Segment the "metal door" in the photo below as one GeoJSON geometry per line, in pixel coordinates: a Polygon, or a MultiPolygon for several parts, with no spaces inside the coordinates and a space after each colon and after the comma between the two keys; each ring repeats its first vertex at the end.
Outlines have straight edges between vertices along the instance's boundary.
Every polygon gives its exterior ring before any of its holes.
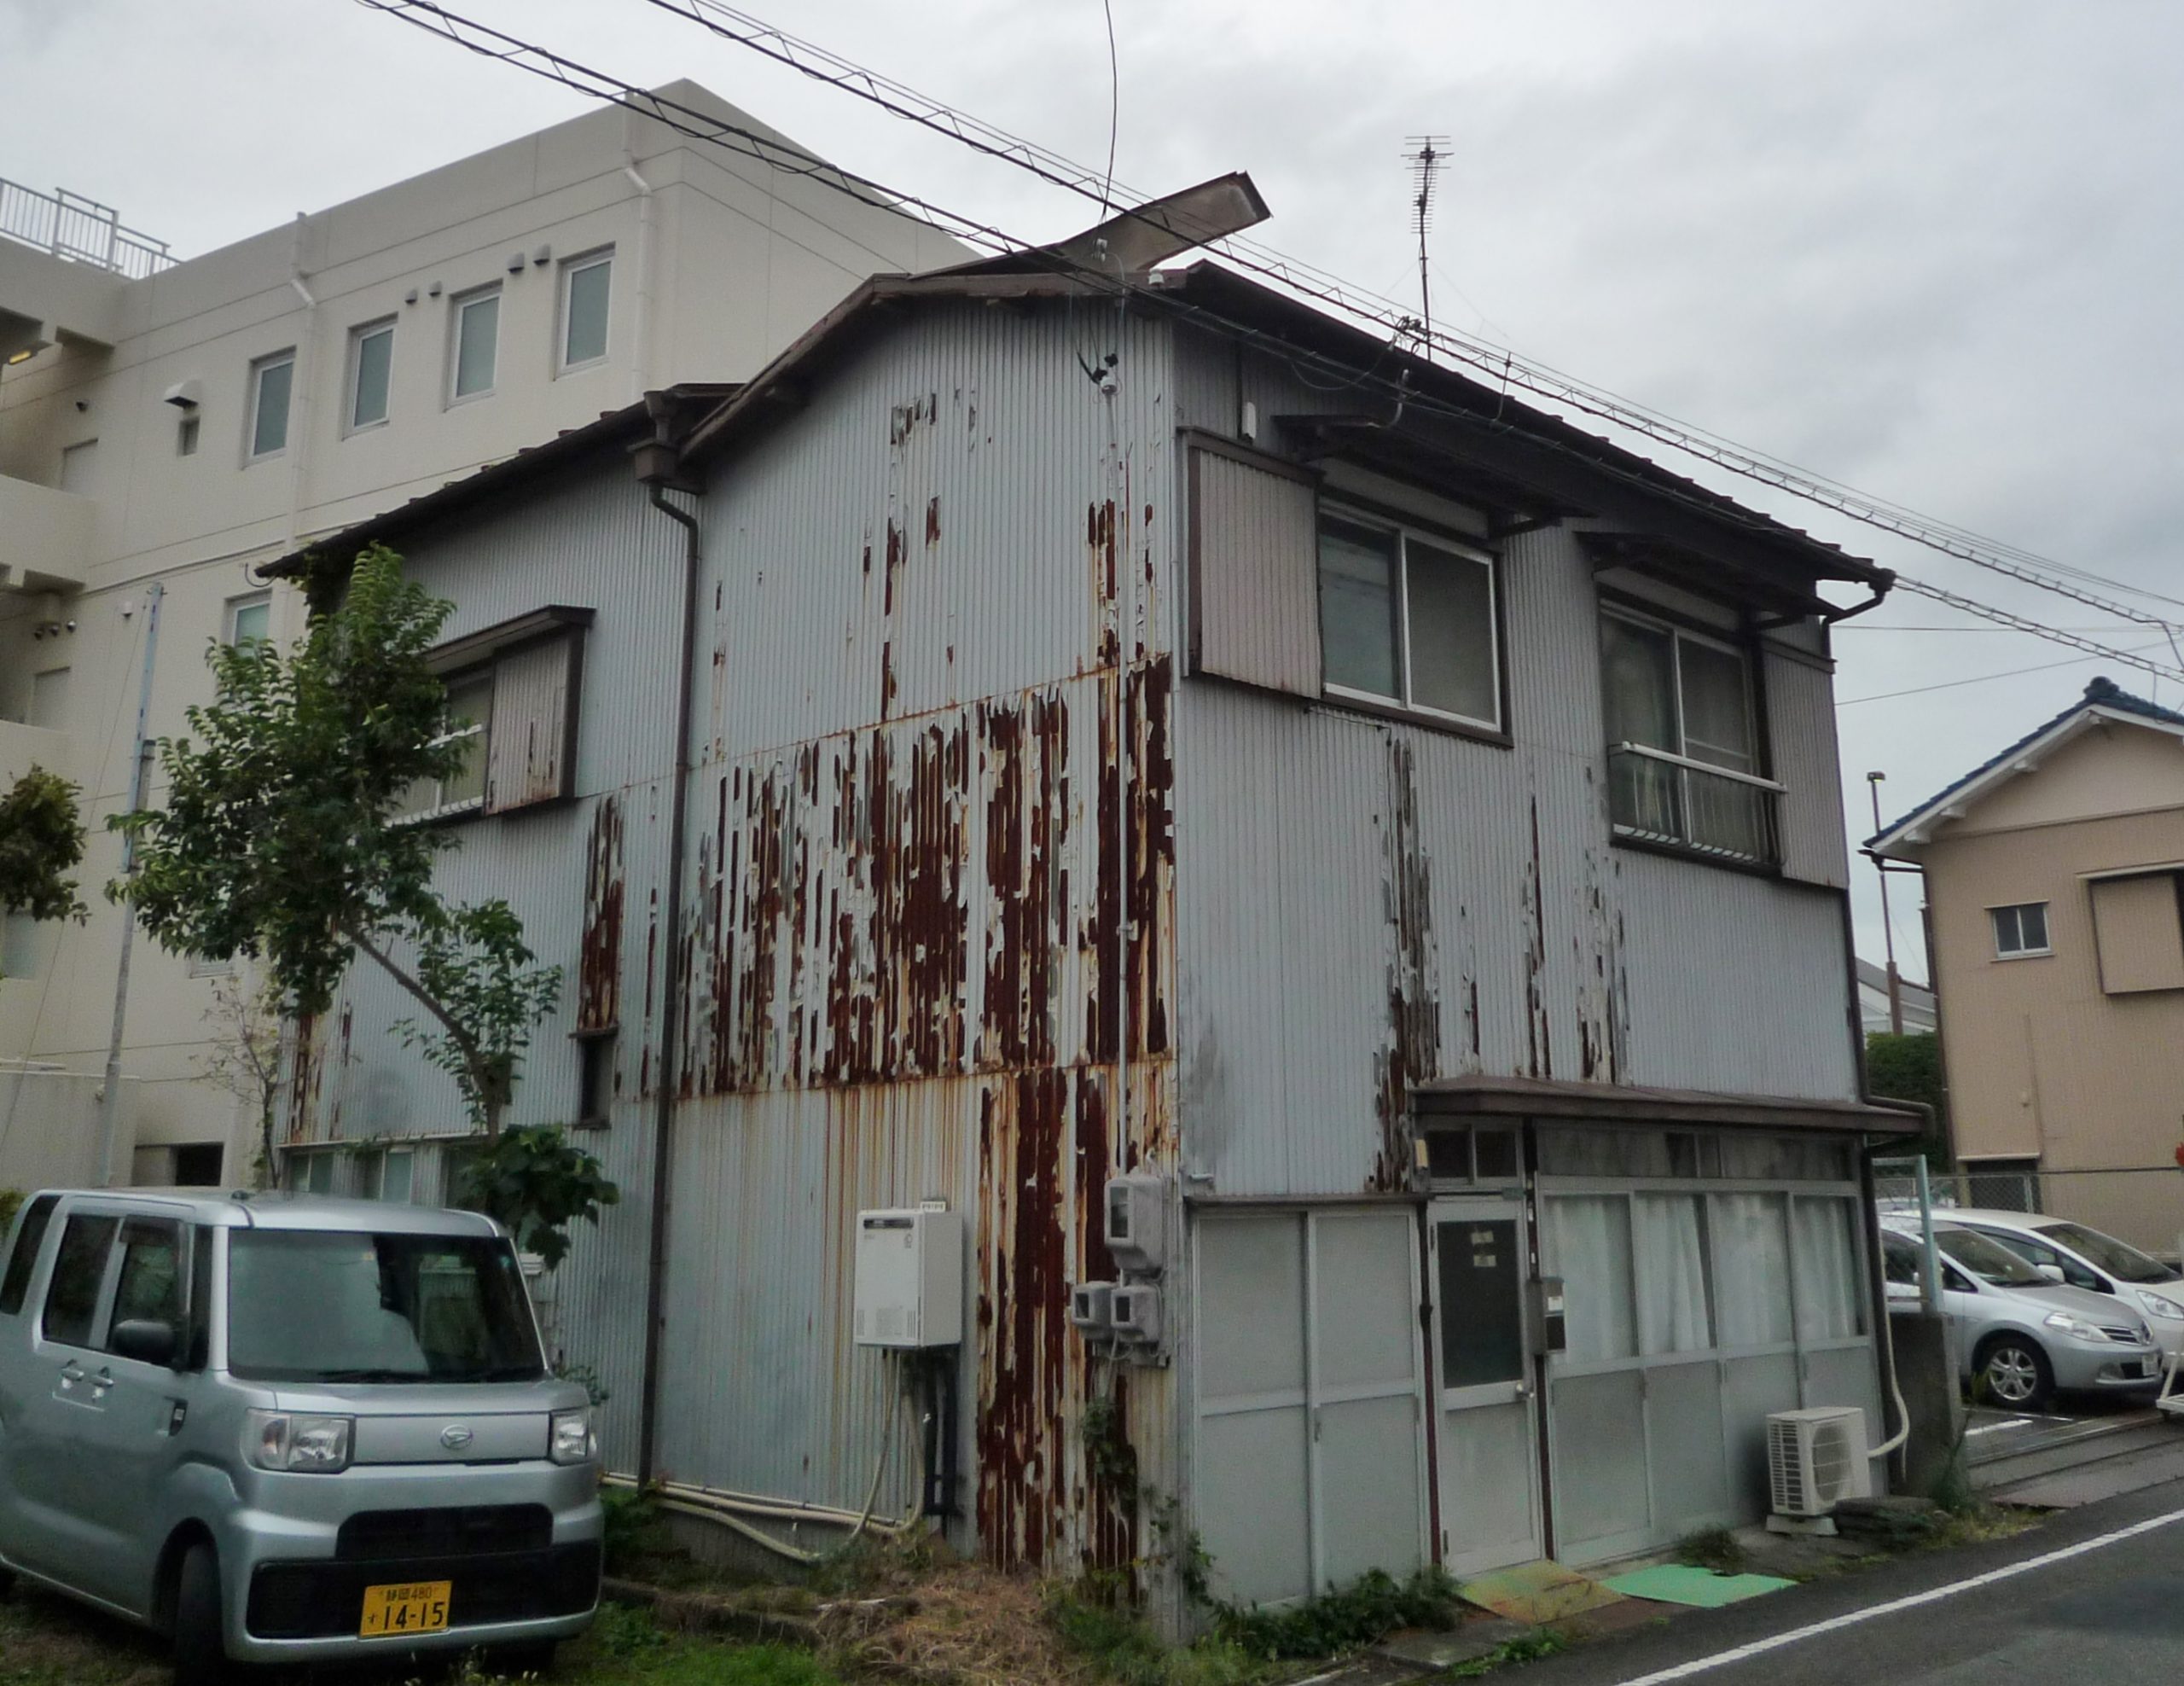
{"type": "Polygon", "coordinates": [[[1544,1555],[1539,1480],[1539,1417],[1525,1320],[1529,1247],[1522,1201],[1497,1195],[1435,1201],[1428,1212],[1438,1409],[1438,1456],[1443,1567],[1460,1576],[1537,1559],[1544,1555]]]}

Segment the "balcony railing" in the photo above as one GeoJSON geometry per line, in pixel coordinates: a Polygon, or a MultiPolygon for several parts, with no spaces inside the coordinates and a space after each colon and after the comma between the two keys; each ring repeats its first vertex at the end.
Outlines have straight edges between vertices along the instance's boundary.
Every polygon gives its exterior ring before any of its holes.
{"type": "Polygon", "coordinates": [[[63,189],[50,195],[0,177],[0,235],[72,261],[84,263],[131,279],[148,277],[175,263],[167,244],[120,224],[117,210],[63,189]]]}
{"type": "Polygon", "coordinates": [[[1784,787],[1773,782],[1638,744],[1625,742],[1611,746],[1608,754],[1612,818],[1618,834],[1749,864],[1774,864],[1779,858],[1779,806],[1784,787]]]}

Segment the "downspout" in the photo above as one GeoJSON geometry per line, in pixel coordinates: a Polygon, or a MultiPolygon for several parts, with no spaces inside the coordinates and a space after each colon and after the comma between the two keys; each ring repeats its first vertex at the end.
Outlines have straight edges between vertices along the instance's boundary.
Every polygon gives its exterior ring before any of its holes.
{"type": "Polygon", "coordinates": [[[311,436],[311,394],[316,366],[316,322],[318,302],[305,283],[304,262],[307,222],[305,213],[298,212],[293,229],[290,286],[305,306],[304,326],[298,337],[289,446],[289,493],[282,555],[293,554],[296,549],[311,436]]]}
{"type": "Polygon", "coordinates": [[[651,314],[651,270],[654,228],[654,189],[637,171],[635,153],[625,146],[622,172],[640,196],[630,365],[632,399],[642,398],[648,389],[649,320],[651,314]]]}
{"type": "Polygon", "coordinates": [[[701,542],[700,524],[695,515],[667,500],[669,488],[700,494],[702,486],[683,476],[676,449],[667,440],[669,417],[664,404],[647,394],[656,429],[654,440],[639,448],[636,457],[637,479],[648,488],[650,505],[684,529],[684,584],[666,887],[668,939],[665,948],[659,1057],[657,1070],[637,1480],[641,1490],[656,1477],[660,1360],[664,1328],[671,1156],[676,1094],[680,1078],[677,1059],[682,1000],[682,887],[687,788],[692,769],[691,738],[701,542]]]}

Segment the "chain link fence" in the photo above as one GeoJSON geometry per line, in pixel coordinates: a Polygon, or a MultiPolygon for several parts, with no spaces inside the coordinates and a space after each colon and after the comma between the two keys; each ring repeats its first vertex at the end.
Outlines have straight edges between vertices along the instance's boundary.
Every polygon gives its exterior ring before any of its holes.
{"type": "MultiPolygon", "coordinates": [[[[2106,1232],[2162,1259],[2176,1263],[2184,1247],[2184,1171],[2174,1166],[2093,1171],[2047,1171],[2021,1166],[1978,1165],[1954,1168],[1930,1166],[1927,1177],[1934,1209],[1979,1208],[2059,1217],[2106,1232]]],[[[1882,1160],[1875,1161],[1875,1194],[1883,1210],[1917,1210],[1918,1199],[1914,1160],[1882,1160]]]]}

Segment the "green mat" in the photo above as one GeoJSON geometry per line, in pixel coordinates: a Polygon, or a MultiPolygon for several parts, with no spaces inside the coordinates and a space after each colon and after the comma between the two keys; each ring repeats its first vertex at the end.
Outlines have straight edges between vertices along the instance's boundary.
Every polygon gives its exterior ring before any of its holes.
{"type": "Polygon", "coordinates": [[[1701,1567],[1664,1563],[1606,1578],[1602,1584],[1628,1596],[1705,1608],[1717,1608],[1796,1584],[1791,1579],[1756,1573],[1725,1575],[1701,1567]]]}

